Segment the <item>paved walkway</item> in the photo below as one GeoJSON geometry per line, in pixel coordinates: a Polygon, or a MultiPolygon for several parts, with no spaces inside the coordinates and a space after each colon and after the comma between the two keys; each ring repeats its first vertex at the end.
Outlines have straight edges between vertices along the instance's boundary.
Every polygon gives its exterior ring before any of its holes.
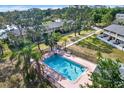
{"type": "Polygon", "coordinates": [[[97,31],[93,32],[86,36],[81,38],[76,41],[69,44],[64,47],[63,48],[71,46],[87,38],[101,31],[103,29],[101,29],[97,27],[93,27],[91,28],[97,31]]]}
{"type": "Polygon", "coordinates": [[[89,37],[90,37],[95,34],[99,32],[99,30],[96,31],[86,36],[81,38],[76,41],[69,44],[64,47],[63,48],[71,46],[89,37]]]}
{"type": "Polygon", "coordinates": [[[66,47],[72,46],[73,45],[89,37],[95,34],[95,32],[92,33],[86,36],[81,38],[82,39],[79,39],[76,41],[72,43],[65,46],[66,47]]]}

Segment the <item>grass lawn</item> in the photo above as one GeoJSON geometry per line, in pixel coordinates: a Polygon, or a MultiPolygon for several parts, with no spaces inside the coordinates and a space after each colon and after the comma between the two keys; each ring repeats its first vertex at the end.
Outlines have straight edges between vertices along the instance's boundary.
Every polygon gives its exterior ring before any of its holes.
{"type": "MultiPolygon", "coordinates": [[[[63,38],[67,38],[68,43],[69,42],[72,42],[72,38],[80,39],[81,37],[85,36],[94,31],[95,30],[82,30],[80,33],[80,35],[76,34],[78,35],[75,37],[75,33],[74,32],[72,33],[67,34],[62,37],[61,39],[63,38]]],[[[63,43],[62,42],[60,39],[59,43],[63,43]]]]}
{"type": "MultiPolygon", "coordinates": [[[[8,44],[4,44],[4,54],[3,59],[7,61],[8,61],[10,56],[11,56],[12,52],[7,45],[8,44]]],[[[49,48],[48,46],[43,43],[41,44],[40,45],[41,50],[43,50],[49,48]]],[[[32,47],[33,50],[38,50],[38,48],[36,44],[32,44],[33,49],[32,47]]]]}
{"type": "MultiPolygon", "coordinates": [[[[43,50],[49,48],[49,46],[48,46],[43,43],[41,44],[40,45],[41,50],[43,50]]],[[[38,50],[38,46],[36,45],[32,45],[34,46],[33,49],[34,50],[38,50]]]]}
{"type": "Polygon", "coordinates": [[[110,58],[114,60],[119,59],[124,63],[124,52],[111,46],[106,43],[105,43],[102,41],[96,38],[95,34],[94,36],[93,36],[82,41],[77,44],[78,45],[71,46],[71,48],[76,48],[74,49],[78,51],[82,51],[82,53],[94,56],[95,58],[97,55],[97,51],[100,50],[102,54],[102,56],[106,58],[110,58]]]}
{"type": "Polygon", "coordinates": [[[101,26],[102,27],[107,25],[104,23],[96,23],[96,26],[101,26]]]}
{"type": "Polygon", "coordinates": [[[12,53],[12,52],[9,48],[7,44],[5,44],[3,45],[4,49],[4,54],[3,59],[8,61],[9,58],[12,53]]]}

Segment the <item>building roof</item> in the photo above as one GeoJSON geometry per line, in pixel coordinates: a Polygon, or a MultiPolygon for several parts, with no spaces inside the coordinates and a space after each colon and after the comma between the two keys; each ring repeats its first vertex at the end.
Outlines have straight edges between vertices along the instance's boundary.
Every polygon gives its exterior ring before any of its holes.
{"type": "Polygon", "coordinates": [[[64,22],[54,22],[50,23],[47,27],[49,29],[57,28],[62,26],[64,22]]]}
{"type": "Polygon", "coordinates": [[[64,22],[66,22],[70,24],[72,24],[76,21],[71,20],[59,19],[59,18],[53,21],[54,22],[50,22],[48,23],[43,25],[47,28],[46,29],[50,30],[51,29],[59,28],[59,27],[63,26],[64,22]]]}
{"type": "Polygon", "coordinates": [[[0,36],[1,34],[7,32],[3,29],[0,29],[0,36]]]}
{"type": "Polygon", "coordinates": [[[113,25],[110,25],[104,28],[104,30],[110,31],[116,33],[120,35],[123,35],[124,37],[124,26],[119,25],[115,24],[111,24],[113,25]]]}
{"type": "Polygon", "coordinates": [[[7,31],[3,29],[0,29],[0,39],[3,39],[7,37],[5,33],[7,31]]]}
{"type": "Polygon", "coordinates": [[[124,13],[117,13],[116,16],[119,15],[124,15],[124,13]]]}

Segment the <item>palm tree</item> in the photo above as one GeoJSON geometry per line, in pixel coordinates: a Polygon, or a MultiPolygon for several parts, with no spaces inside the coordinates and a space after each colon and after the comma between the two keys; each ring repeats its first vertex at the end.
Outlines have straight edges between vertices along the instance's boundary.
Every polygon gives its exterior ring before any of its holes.
{"type": "Polygon", "coordinates": [[[66,50],[66,46],[68,39],[67,37],[63,37],[61,40],[63,43],[64,41],[65,52],[66,50]]]}
{"type": "Polygon", "coordinates": [[[54,40],[54,36],[53,38],[52,35],[53,34],[49,35],[48,40],[49,41],[45,43],[50,46],[51,50],[52,51],[55,44],[54,40]]]}
{"type": "Polygon", "coordinates": [[[41,30],[37,30],[35,33],[36,41],[38,49],[42,55],[43,52],[40,47],[40,44],[42,40],[41,36],[43,35],[41,35],[42,31],[41,30]]]}
{"type": "Polygon", "coordinates": [[[17,48],[17,44],[18,42],[19,44],[18,39],[12,32],[8,32],[7,35],[8,40],[8,44],[13,46],[17,48]]]}
{"type": "Polygon", "coordinates": [[[4,52],[3,51],[3,45],[1,41],[0,42],[0,56],[3,56],[4,52]]]}
{"type": "Polygon", "coordinates": [[[47,33],[43,35],[43,36],[45,40],[45,44],[50,46],[51,50],[52,51],[55,46],[56,46],[58,41],[60,40],[61,36],[61,35],[62,34],[53,32],[50,34],[47,33]]]}
{"type": "Polygon", "coordinates": [[[38,34],[38,37],[42,35],[41,34],[40,31],[41,33],[40,29],[38,26],[37,28],[39,28],[39,29],[36,29],[36,26],[35,28],[34,26],[31,28],[27,28],[26,31],[26,35],[27,39],[33,42],[34,44],[36,42],[37,36],[38,34]]]}
{"type": "Polygon", "coordinates": [[[70,25],[66,22],[65,21],[62,27],[62,28],[64,31],[64,33],[67,33],[69,31],[69,27],[70,25]]]}
{"type": "Polygon", "coordinates": [[[35,82],[36,73],[35,75],[35,73],[37,72],[38,73],[38,77],[40,81],[41,79],[41,73],[39,61],[41,57],[41,56],[38,52],[34,52],[32,49],[30,42],[26,42],[24,43],[25,45],[26,46],[16,52],[15,51],[15,55],[14,53],[15,57],[11,57],[11,59],[14,58],[17,60],[17,63],[15,67],[17,67],[15,68],[21,71],[22,71],[22,75],[24,80],[25,85],[28,86],[32,83],[30,82],[35,82]],[[34,59],[36,63],[36,67],[33,66],[35,65],[32,63],[31,62],[32,57],[34,59]],[[35,67],[36,68],[36,71],[36,72],[35,72],[35,67]]]}
{"type": "Polygon", "coordinates": [[[41,59],[41,53],[40,53],[36,51],[32,53],[32,57],[36,63],[37,67],[36,65],[37,69],[37,71],[40,81],[42,79],[41,76],[44,75],[44,66],[39,63],[39,62],[41,59]],[[42,75],[41,72],[42,71],[42,75]],[[42,70],[41,69],[42,67],[42,70]]]}
{"type": "Polygon", "coordinates": [[[0,16],[0,29],[4,27],[5,23],[6,22],[4,17],[2,16],[0,16]]]}
{"type": "Polygon", "coordinates": [[[16,53],[14,51],[9,58],[9,61],[10,59],[12,66],[13,64],[13,60],[15,59],[16,53]]]}
{"type": "Polygon", "coordinates": [[[27,86],[30,82],[30,71],[31,65],[30,61],[31,57],[31,48],[30,47],[26,47],[24,48],[20,51],[18,52],[16,56],[17,56],[17,62],[18,60],[16,67],[17,68],[24,71],[22,73],[23,75],[24,81],[26,85],[27,86]],[[22,68],[20,67],[22,64],[22,68]]]}
{"type": "Polygon", "coordinates": [[[26,34],[27,39],[33,42],[34,44],[35,42],[35,31],[31,29],[27,29],[26,34]]]}
{"type": "Polygon", "coordinates": [[[76,37],[77,29],[77,25],[76,21],[73,25],[73,30],[75,34],[75,38],[76,37]]]}
{"type": "MultiPolygon", "coordinates": [[[[45,29],[45,28],[42,24],[41,22],[42,16],[38,15],[37,16],[35,15],[33,19],[33,28],[34,32],[35,32],[33,36],[35,37],[38,48],[42,55],[42,51],[40,47],[40,44],[42,40],[42,34],[45,29]]],[[[38,13],[41,12],[39,9],[36,10],[38,13]]]]}
{"type": "Polygon", "coordinates": [[[20,33],[20,35],[22,38],[23,39],[24,39],[23,34],[22,28],[23,26],[23,22],[20,18],[15,21],[15,25],[17,26],[20,33]]]}
{"type": "Polygon", "coordinates": [[[4,61],[3,60],[3,56],[4,54],[3,45],[1,41],[0,40],[0,62],[4,61]]]}
{"type": "Polygon", "coordinates": [[[98,61],[102,59],[103,58],[102,54],[100,50],[100,47],[98,47],[97,55],[97,59],[98,61]]]}

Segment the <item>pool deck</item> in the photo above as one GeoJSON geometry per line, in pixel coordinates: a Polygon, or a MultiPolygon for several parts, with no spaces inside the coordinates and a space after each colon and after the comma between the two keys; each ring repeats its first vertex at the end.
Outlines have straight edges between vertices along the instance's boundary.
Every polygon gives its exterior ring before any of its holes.
{"type": "MultiPolygon", "coordinates": [[[[95,72],[94,71],[96,67],[96,64],[93,63],[87,60],[77,57],[73,55],[70,55],[66,53],[65,52],[62,56],[75,62],[76,63],[81,65],[87,68],[87,70],[83,73],[82,74],[76,81],[71,81],[63,77],[61,76],[63,75],[61,75],[53,70],[54,69],[49,68],[46,64],[45,67],[44,71],[45,73],[45,77],[54,84],[56,83],[57,85],[55,86],[59,85],[61,85],[57,87],[61,87],[60,86],[67,88],[80,88],[80,84],[81,85],[85,86],[87,84],[91,84],[93,83],[89,80],[90,78],[91,72],[95,72]]],[[[51,56],[52,54],[52,53],[50,54],[46,54],[47,56],[51,56]]]]}

